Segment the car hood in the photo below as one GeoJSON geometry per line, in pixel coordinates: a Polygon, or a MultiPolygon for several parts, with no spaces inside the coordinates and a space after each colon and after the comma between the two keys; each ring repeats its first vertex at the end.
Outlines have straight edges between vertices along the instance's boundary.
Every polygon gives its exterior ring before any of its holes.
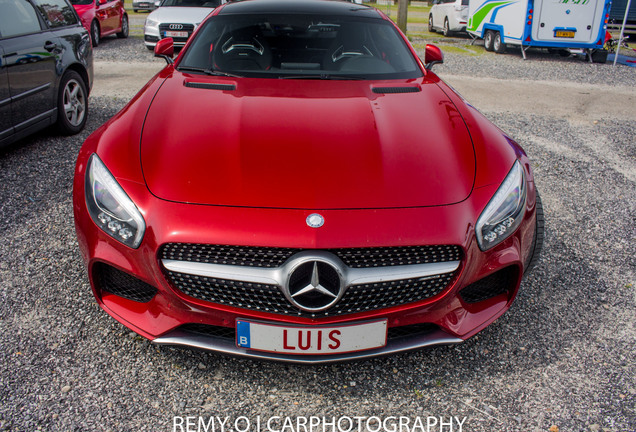
{"type": "Polygon", "coordinates": [[[427,81],[387,84],[412,89],[410,93],[397,93],[385,84],[357,81],[244,79],[234,81],[175,73],[162,84],[148,110],[141,139],[141,160],[144,178],[150,191],[157,197],[170,201],[212,205],[310,209],[360,209],[435,206],[460,202],[470,196],[475,174],[474,149],[466,126],[455,106],[435,83],[427,81]]]}
{"type": "Polygon", "coordinates": [[[201,7],[160,7],[149,14],[148,18],[159,22],[160,23],[173,23],[198,24],[203,21],[205,17],[212,12],[215,8],[201,7]]]}

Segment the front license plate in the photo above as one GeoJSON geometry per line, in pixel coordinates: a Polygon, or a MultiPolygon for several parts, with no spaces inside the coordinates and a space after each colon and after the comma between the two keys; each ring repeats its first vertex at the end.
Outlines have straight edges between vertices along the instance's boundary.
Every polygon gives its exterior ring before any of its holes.
{"type": "Polygon", "coordinates": [[[556,31],[556,37],[567,38],[574,38],[575,36],[575,32],[573,31],[556,31]]]}
{"type": "Polygon", "coordinates": [[[345,353],[379,348],[386,345],[387,331],[387,320],[376,321],[347,325],[314,327],[268,324],[237,320],[236,342],[239,347],[262,351],[302,355],[330,354],[345,353]]]}
{"type": "Polygon", "coordinates": [[[188,32],[186,31],[166,31],[165,33],[165,37],[176,37],[187,38],[188,36],[188,32]]]}

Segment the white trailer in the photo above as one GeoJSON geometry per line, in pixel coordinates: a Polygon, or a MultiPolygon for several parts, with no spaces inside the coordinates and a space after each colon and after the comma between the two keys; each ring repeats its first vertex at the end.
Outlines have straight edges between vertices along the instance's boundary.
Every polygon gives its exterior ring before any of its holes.
{"type": "Polygon", "coordinates": [[[573,52],[582,52],[587,51],[591,58],[594,50],[603,48],[611,3],[611,0],[469,0],[469,14],[467,30],[472,37],[484,39],[485,50],[501,53],[505,51],[507,45],[520,46],[524,59],[526,50],[531,47],[541,47],[558,50],[567,49],[573,52]]]}

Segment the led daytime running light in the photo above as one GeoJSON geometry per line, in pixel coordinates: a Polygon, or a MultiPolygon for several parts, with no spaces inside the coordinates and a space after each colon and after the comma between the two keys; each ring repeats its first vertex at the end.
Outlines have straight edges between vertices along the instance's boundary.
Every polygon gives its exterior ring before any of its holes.
{"type": "Polygon", "coordinates": [[[518,228],[523,218],[526,199],[526,189],[524,171],[519,161],[516,161],[512,168],[497,191],[484,210],[478,220],[476,226],[476,236],[480,249],[484,251],[493,247],[500,243],[508,237],[518,228]]]}
{"type": "Polygon", "coordinates": [[[140,244],[145,231],[145,221],[136,206],[110,173],[98,156],[93,154],[89,161],[86,176],[86,184],[85,188],[87,208],[92,219],[100,229],[113,238],[130,247],[137,248],[140,244]]]}

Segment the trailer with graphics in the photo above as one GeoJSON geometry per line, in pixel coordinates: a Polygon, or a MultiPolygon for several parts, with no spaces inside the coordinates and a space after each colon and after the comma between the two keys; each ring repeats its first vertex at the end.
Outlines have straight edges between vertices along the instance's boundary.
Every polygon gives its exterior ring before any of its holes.
{"type": "Polygon", "coordinates": [[[531,47],[545,48],[557,50],[568,50],[572,52],[587,52],[592,59],[594,51],[602,49],[605,42],[605,35],[612,0],[469,0],[469,15],[467,31],[474,38],[483,38],[486,51],[504,52],[507,45],[519,46],[525,60],[525,51],[531,47]]]}

